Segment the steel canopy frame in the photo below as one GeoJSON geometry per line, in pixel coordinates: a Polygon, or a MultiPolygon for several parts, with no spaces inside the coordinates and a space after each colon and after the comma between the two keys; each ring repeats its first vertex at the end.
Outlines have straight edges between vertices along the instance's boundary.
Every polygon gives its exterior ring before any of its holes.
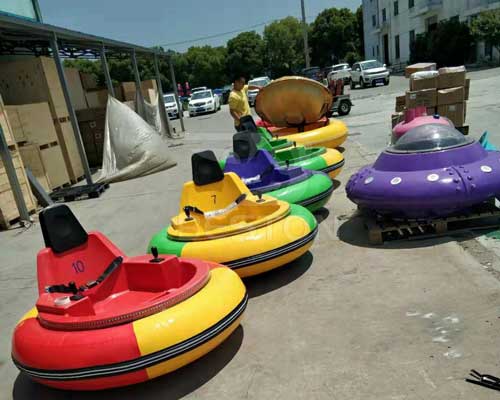
{"type": "MultiPolygon", "coordinates": [[[[0,13],[0,54],[19,54],[39,56],[44,55],[53,57],[55,61],[74,132],[77,146],[84,170],[85,176],[88,184],[92,183],[91,175],[83,145],[74,109],[71,102],[62,64],[61,56],[101,59],[109,92],[114,97],[112,84],[107,63],[106,52],[110,51],[122,55],[126,54],[131,57],[134,68],[134,74],[137,81],[138,75],[136,54],[140,53],[154,58],[155,67],[157,68],[158,56],[168,57],[163,51],[155,49],[84,33],[52,25],[0,13]]],[[[20,214],[22,218],[26,220],[27,210],[14,167],[10,159],[10,154],[1,154],[6,161],[5,165],[20,214]]],[[[5,148],[6,141],[2,130],[0,128],[0,149],[5,148]]],[[[159,70],[155,68],[159,91],[161,91],[161,84],[159,70]]],[[[160,93],[161,100],[163,104],[163,93],[160,93]]]]}

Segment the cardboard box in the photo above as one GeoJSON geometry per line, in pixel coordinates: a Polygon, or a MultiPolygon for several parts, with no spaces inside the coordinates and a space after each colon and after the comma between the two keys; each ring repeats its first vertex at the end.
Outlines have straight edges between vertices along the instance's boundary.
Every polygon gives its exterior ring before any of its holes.
{"type": "Polygon", "coordinates": [[[403,121],[404,119],[404,112],[396,112],[391,115],[391,121],[392,129],[399,123],[403,121]]]}
{"type": "Polygon", "coordinates": [[[19,125],[14,131],[17,142],[29,141],[37,144],[40,146],[57,141],[58,140],[49,106],[47,102],[12,106],[6,106],[9,118],[15,121],[16,126],[19,125]]]}
{"type": "Polygon", "coordinates": [[[458,67],[447,67],[439,69],[438,84],[438,89],[443,89],[457,87],[461,86],[465,86],[466,82],[466,70],[464,66],[458,67]]]}
{"type": "Polygon", "coordinates": [[[68,173],[66,169],[66,165],[61,148],[61,147],[57,145],[52,147],[46,148],[40,150],[40,157],[41,159],[48,178],[48,184],[51,190],[52,189],[59,187],[65,184],[69,183],[70,179],[68,173]]]}
{"type": "Polygon", "coordinates": [[[96,79],[94,75],[89,73],[80,72],[80,77],[83,89],[86,90],[98,89],[98,84],[96,79]]]}
{"type": "Polygon", "coordinates": [[[406,108],[409,109],[417,107],[417,106],[434,107],[437,105],[437,89],[425,89],[418,91],[406,91],[406,108]]]}
{"type": "Polygon", "coordinates": [[[430,115],[431,116],[437,113],[437,107],[427,107],[426,111],[427,115],[430,115]]]}
{"type": "Polygon", "coordinates": [[[12,127],[6,110],[2,99],[2,96],[0,94],[0,125],[2,128],[4,135],[6,141],[8,146],[12,146],[16,144],[15,139],[12,127]]]}
{"type": "Polygon", "coordinates": [[[50,181],[44,166],[40,150],[38,146],[33,144],[29,144],[19,148],[19,152],[21,156],[23,162],[26,168],[29,168],[37,180],[47,193],[50,193],[51,189],[49,182],[50,181]]]}
{"type": "Polygon", "coordinates": [[[396,96],[396,100],[395,109],[396,112],[400,112],[404,111],[406,104],[406,96],[404,95],[400,96],[396,96]]]}
{"type": "Polygon", "coordinates": [[[414,79],[410,76],[410,89],[411,91],[415,91],[427,89],[433,89],[437,88],[438,79],[437,76],[435,77],[426,78],[420,79],[414,79]]]}
{"type": "Polygon", "coordinates": [[[104,140],[105,125],[106,109],[102,108],[96,108],[94,109],[82,110],[77,113],[77,117],[79,121],[79,126],[89,165],[93,167],[98,167],[102,165],[102,161],[104,140]]]}
{"type": "Polygon", "coordinates": [[[465,100],[468,100],[469,98],[470,83],[470,79],[468,78],[467,77],[465,84],[465,95],[464,93],[465,100]]]}
{"type": "Polygon", "coordinates": [[[84,109],[88,107],[81,79],[79,70],[76,68],[65,68],[65,74],[72,103],[74,110],[84,109]]]}
{"type": "Polygon", "coordinates": [[[72,183],[77,183],[84,174],[82,162],[78,150],[72,126],[70,120],[66,120],[63,122],[55,121],[55,127],[60,147],[66,166],[67,173],[72,183]]]}
{"type": "Polygon", "coordinates": [[[438,105],[444,105],[460,103],[464,102],[465,98],[465,92],[464,87],[454,87],[456,88],[442,89],[438,90],[437,95],[437,101],[438,105]]]}
{"type": "Polygon", "coordinates": [[[405,68],[405,77],[408,78],[410,77],[412,73],[422,71],[429,71],[436,70],[436,63],[415,63],[417,64],[410,65],[405,68]]]}
{"type": "Polygon", "coordinates": [[[458,127],[464,126],[465,122],[465,103],[458,103],[456,104],[446,105],[442,105],[438,106],[438,111],[439,115],[449,118],[457,128],[458,127]]]}
{"type": "Polygon", "coordinates": [[[108,98],[108,90],[106,89],[98,89],[97,90],[93,90],[85,92],[86,101],[89,109],[90,108],[99,108],[106,107],[108,98]]]}

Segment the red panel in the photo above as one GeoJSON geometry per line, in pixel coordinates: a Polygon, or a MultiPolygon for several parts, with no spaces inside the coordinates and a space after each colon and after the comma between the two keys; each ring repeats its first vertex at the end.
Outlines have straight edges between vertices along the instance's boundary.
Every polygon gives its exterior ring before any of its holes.
{"type": "Polygon", "coordinates": [[[111,364],[137,358],[141,356],[133,329],[132,323],[120,325],[104,329],[81,331],[66,332],[44,329],[35,318],[29,318],[18,325],[14,332],[12,344],[12,354],[19,363],[34,368],[53,370],[61,370],[82,368],[105,364],[111,364]]]}

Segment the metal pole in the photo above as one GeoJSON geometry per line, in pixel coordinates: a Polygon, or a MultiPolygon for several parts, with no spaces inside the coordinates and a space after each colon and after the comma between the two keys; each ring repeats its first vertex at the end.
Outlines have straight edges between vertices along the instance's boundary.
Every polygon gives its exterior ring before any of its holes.
{"type": "Polygon", "coordinates": [[[171,80],[173,87],[175,96],[179,111],[179,115],[181,127],[182,132],[185,132],[185,129],[183,117],[183,108],[179,98],[176,79],[171,56],[168,57],[169,63],[169,65],[171,80]]]}
{"type": "Polygon", "coordinates": [[[54,32],[50,41],[50,45],[52,49],[53,56],[64,96],[66,105],[68,109],[70,119],[78,151],[83,167],[86,180],[89,185],[93,183],[91,174],[87,158],[81,136],[77,119],[70,96],[64,71],[64,68],[59,55],[59,50],[56,33],[54,32]]]}
{"type": "Polygon", "coordinates": [[[138,98],[139,103],[140,101],[142,108],[144,105],[144,98],[142,94],[141,81],[137,62],[135,49],[132,49],[132,53],[131,54],[133,71],[135,80],[136,87],[136,91],[138,98]]]}
{"type": "Polygon", "coordinates": [[[105,52],[106,52],[104,44],[102,44],[100,53],[101,61],[102,66],[106,82],[108,90],[108,94],[112,96],[112,97],[116,97],[115,94],[114,89],[111,78],[106,56],[105,52]]]}
{"type": "Polygon", "coordinates": [[[302,23],[303,27],[303,34],[304,46],[305,58],[306,68],[310,68],[310,60],[308,42],[308,36],[306,18],[305,11],[305,7],[304,0],[301,0],[302,23]]]}
{"type": "Polygon", "coordinates": [[[154,57],[154,66],[156,78],[157,88],[158,92],[159,110],[161,114],[161,118],[165,123],[167,130],[168,136],[172,136],[172,130],[169,118],[166,109],[163,94],[161,79],[157,54],[155,52],[154,57]]]}
{"type": "Polygon", "coordinates": [[[9,149],[4,134],[2,127],[0,125],[0,158],[3,162],[7,175],[20,216],[21,220],[26,221],[31,221],[29,214],[19,182],[16,173],[15,169],[9,149]]]}

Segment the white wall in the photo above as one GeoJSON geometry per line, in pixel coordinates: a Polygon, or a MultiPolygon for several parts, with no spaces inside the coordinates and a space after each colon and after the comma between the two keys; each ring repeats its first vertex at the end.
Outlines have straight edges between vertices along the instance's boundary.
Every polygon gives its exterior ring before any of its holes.
{"type": "MultiPolygon", "coordinates": [[[[388,33],[389,45],[389,62],[393,64],[408,62],[410,55],[409,43],[411,30],[415,30],[415,35],[426,31],[427,19],[435,17],[438,22],[458,15],[461,21],[467,21],[471,16],[483,10],[488,9],[500,8],[500,0],[442,0],[442,5],[434,9],[430,8],[424,14],[420,11],[435,0],[414,0],[414,8],[408,9],[408,0],[399,0],[399,14],[394,17],[394,0],[363,0],[365,51],[365,58],[373,58],[372,49],[378,44],[380,48],[379,58],[382,62],[384,56],[383,47],[383,35],[388,33]],[[397,34],[400,38],[400,57],[396,60],[395,53],[395,38],[397,34]],[[381,29],[372,28],[372,15],[378,11],[377,20],[381,29]],[[388,22],[385,27],[382,21],[382,11],[385,7],[388,22]]],[[[484,47],[478,46],[478,58],[484,57],[484,47]]],[[[494,59],[499,57],[498,51],[493,50],[494,59]]]]}

